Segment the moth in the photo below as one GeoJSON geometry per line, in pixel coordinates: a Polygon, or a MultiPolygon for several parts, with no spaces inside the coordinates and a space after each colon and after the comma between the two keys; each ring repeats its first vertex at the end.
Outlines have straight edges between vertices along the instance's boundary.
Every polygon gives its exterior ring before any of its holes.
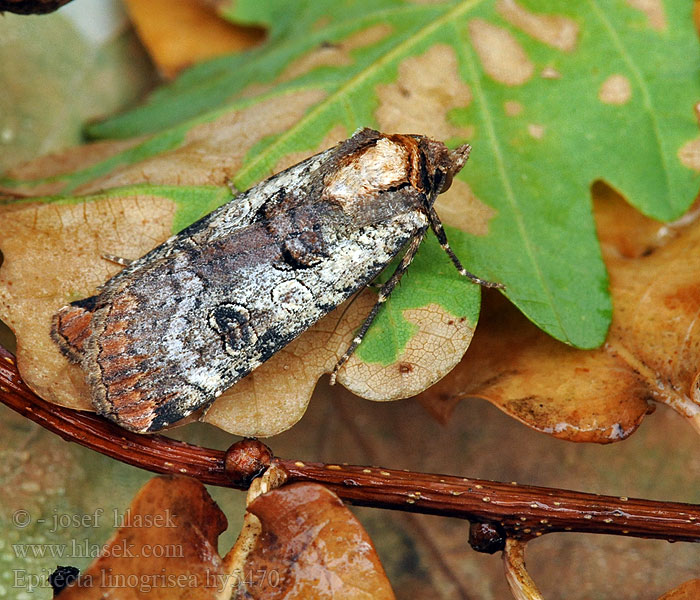
{"type": "Polygon", "coordinates": [[[263,363],[335,307],[371,282],[401,250],[406,250],[395,271],[382,287],[373,310],[334,369],[332,380],[362,340],[379,309],[410,264],[430,226],[459,272],[482,286],[499,287],[466,271],[451,249],[433,205],[438,194],[447,189],[470,155],[468,144],[450,152],[443,143],[418,135],[385,134],[364,128],[345,141],[259,183],[131,263],[100,287],[97,294],[62,307],[52,320],[52,336],[67,358],[83,367],[96,411],[127,429],[138,432],[155,432],[207,406],[228,388],[263,363]]]}

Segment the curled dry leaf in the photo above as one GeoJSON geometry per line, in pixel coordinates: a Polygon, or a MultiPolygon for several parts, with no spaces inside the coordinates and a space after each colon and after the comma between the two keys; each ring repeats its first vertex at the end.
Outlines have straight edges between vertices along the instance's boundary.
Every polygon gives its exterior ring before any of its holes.
{"type": "Polygon", "coordinates": [[[218,16],[211,5],[197,0],[187,0],[176,2],[168,0],[155,0],[145,3],[134,0],[127,0],[126,6],[132,21],[140,37],[160,71],[167,77],[172,77],[184,68],[207,58],[246,49],[260,42],[264,36],[264,31],[258,28],[240,26],[227,22],[218,16]]]}
{"type": "Polygon", "coordinates": [[[186,598],[195,600],[214,599],[223,576],[222,560],[217,551],[218,537],[227,526],[226,518],[208,494],[204,486],[194,479],[178,476],[162,476],[151,479],[139,492],[132,502],[130,508],[118,517],[124,523],[103,548],[101,553],[81,575],[76,583],[60,593],[61,600],[84,600],[110,597],[115,600],[128,600],[146,597],[156,599],[186,598]]]}
{"type": "Polygon", "coordinates": [[[650,410],[649,400],[664,402],[689,419],[700,430],[700,332],[697,325],[700,312],[700,223],[697,208],[676,224],[663,226],[632,210],[616,193],[600,183],[594,187],[596,217],[615,307],[612,326],[604,348],[588,351],[572,349],[543,334],[510,306],[488,297],[473,343],[459,367],[418,398],[438,419],[447,419],[458,400],[473,396],[484,398],[534,429],[568,440],[605,443],[629,437],[650,410]]]}
{"type": "Polygon", "coordinates": [[[670,591],[657,600],[696,600],[700,595],[700,579],[694,579],[685,582],[675,589],[670,591]]]}
{"type": "Polygon", "coordinates": [[[278,598],[373,600],[393,599],[394,595],[371,541],[359,522],[334,493],[319,484],[297,483],[262,494],[249,505],[248,511],[260,521],[253,534],[254,542],[247,550],[243,565],[238,567],[237,587],[232,597],[272,600],[278,598]]]}

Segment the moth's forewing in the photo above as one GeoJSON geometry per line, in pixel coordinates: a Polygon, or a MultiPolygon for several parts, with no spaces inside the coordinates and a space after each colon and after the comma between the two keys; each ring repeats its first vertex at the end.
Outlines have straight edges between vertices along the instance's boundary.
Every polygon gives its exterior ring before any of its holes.
{"type": "MultiPolygon", "coordinates": [[[[74,345],[83,349],[80,362],[89,379],[96,408],[126,428],[138,431],[155,431],[182,418],[210,402],[374,278],[428,222],[424,210],[430,169],[416,136],[388,136],[365,129],[342,144],[270,178],[194,224],[132,264],[102,287],[90,322],[74,345]]],[[[444,146],[431,141],[442,158],[447,155],[444,146]]],[[[72,314],[82,325],[86,315],[72,314]]]]}

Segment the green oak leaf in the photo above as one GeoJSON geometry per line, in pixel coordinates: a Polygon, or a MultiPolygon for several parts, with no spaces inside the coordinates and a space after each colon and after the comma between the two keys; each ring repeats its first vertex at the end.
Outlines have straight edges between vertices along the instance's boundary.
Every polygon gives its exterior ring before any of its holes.
{"type": "MultiPolygon", "coordinates": [[[[357,355],[366,362],[388,365],[396,361],[399,350],[403,349],[411,338],[418,331],[418,326],[404,318],[404,311],[427,306],[438,298],[441,308],[456,319],[465,319],[473,329],[476,325],[480,309],[480,296],[479,287],[460,276],[434,236],[429,234],[420,249],[410,268],[403,277],[400,284],[393,292],[390,300],[380,311],[375,321],[357,351],[357,355]],[[418,280],[418,285],[413,284],[413,280],[418,280]]],[[[379,279],[380,282],[393,272],[393,268],[387,268],[379,279]]],[[[447,228],[448,235],[456,232],[451,228],[447,228]]]]}
{"type": "MultiPolygon", "coordinates": [[[[88,128],[92,138],[139,138],[127,147],[75,171],[31,178],[5,177],[2,186],[26,192],[39,183],[53,183],[61,193],[97,188],[115,172],[182,149],[197,128],[304,94],[312,96],[291,124],[267,127],[231,171],[234,183],[242,190],[274,172],[286,156],[308,155],[341,132],[343,138],[361,126],[429,134],[453,145],[467,141],[475,147],[471,159],[459,178],[492,213],[486,232],[474,236],[460,228],[451,230],[451,244],[473,273],[506,284],[506,295],[528,318],[557,339],[583,349],[598,346],[605,340],[612,308],[590,208],[589,187],[596,179],[604,179],[647,215],[663,220],[675,219],[687,209],[698,189],[697,167],[685,151],[698,135],[693,107],[700,98],[699,49],[688,3],[660,2],[657,14],[647,14],[621,0],[572,3],[561,0],[470,0],[427,4],[388,0],[344,2],[312,0],[295,2],[241,0],[220,4],[228,19],[267,26],[270,35],[265,45],[240,55],[221,57],[189,69],[173,83],[158,90],[139,108],[88,128]]],[[[426,247],[397,297],[442,304],[447,312],[472,311],[478,305],[468,291],[463,302],[454,303],[433,280],[426,247]]],[[[377,331],[392,322],[395,333],[388,348],[372,342],[373,333],[360,354],[367,361],[385,362],[398,355],[412,331],[396,302],[379,319],[377,331]]],[[[215,178],[201,183],[222,183],[227,169],[217,169],[215,178]]]]}

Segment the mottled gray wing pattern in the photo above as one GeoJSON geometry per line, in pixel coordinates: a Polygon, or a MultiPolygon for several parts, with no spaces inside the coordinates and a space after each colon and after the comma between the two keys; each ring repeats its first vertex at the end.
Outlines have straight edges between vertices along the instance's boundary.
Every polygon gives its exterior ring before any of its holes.
{"type": "Polygon", "coordinates": [[[159,429],[207,404],[363,286],[373,279],[427,221],[423,213],[413,211],[339,237],[330,224],[320,232],[324,256],[315,256],[312,264],[302,267],[284,256],[284,242],[268,231],[265,223],[254,223],[228,238],[218,237],[202,247],[178,251],[142,270],[137,279],[125,278],[104,288],[106,302],[93,313],[93,334],[88,341],[83,362],[98,408],[105,413],[119,412],[120,422],[129,423],[129,415],[133,415],[133,427],[144,429],[143,417],[152,420],[145,429],[159,429]]]}
{"type": "Polygon", "coordinates": [[[97,295],[63,308],[55,317],[52,333],[64,352],[85,370],[96,408],[123,426],[136,431],[156,431],[206,405],[370,281],[412,240],[417,241],[428,226],[430,205],[453,163],[444,145],[418,136],[386,135],[364,129],[341,144],[264,181],[166,241],[104,284],[97,295]]]}
{"type": "MultiPolygon", "coordinates": [[[[145,268],[151,268],[157,261],[192,245],[192,238],[197,237],[201,243],[206,240],[233,235],[239,230],[262,218],[260,210],[265,205],[271,208],[285,199],[277,193],[286,185],[290,187],[296,182],[307,180],[315,175],[319,169],[325,165],[332,154],[337,152],[337,148],[331,148],[312,157],[278,174],[267,179],[245,192],[239,195],[173,236],[143,256],[133,262],[105,284],[110,285],[117,281],[135,276],[145,268]]],[[[100,291],[106,288],[102,286],[100,291]]]]}

